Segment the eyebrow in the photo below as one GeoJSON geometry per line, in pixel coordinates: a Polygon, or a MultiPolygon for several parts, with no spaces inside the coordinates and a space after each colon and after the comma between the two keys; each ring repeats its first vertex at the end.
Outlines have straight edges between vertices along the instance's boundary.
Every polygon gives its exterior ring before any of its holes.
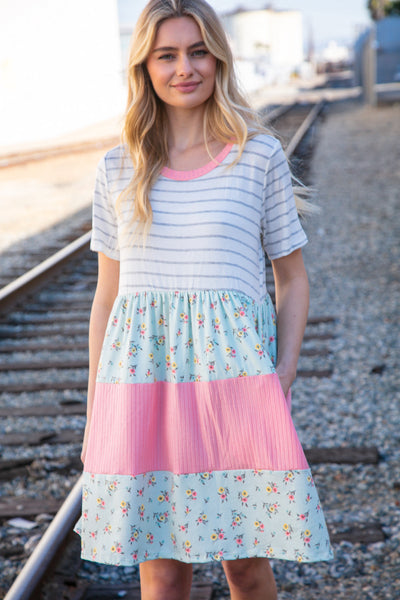
{"type": "MultiPolygon", "coordinates": [[[[164,46],[166,47],[161,47],[157,48],[152,51],[154,53],[159,52],[176,51],[179,49],[178,48],[170,46],[164,46]]],[[[188,50],[194,49],[200,47],[205,47],[205,43],[203,41],[199,41],[189,46],[188,50]]]]}

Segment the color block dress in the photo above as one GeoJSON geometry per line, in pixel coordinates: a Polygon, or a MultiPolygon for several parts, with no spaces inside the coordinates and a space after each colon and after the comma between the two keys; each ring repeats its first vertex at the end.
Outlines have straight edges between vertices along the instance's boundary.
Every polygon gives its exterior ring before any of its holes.
{"type": "Polygon", "coordinates": [[[266,134],[249,140],[238,163],[230,167],[238,152],[236,145],[227,145],[214,162],[193,171],[173,171],[165,167],[150,193],[154,219],[145,246],[128,244],[122,233],[131,216],[128,205],[118,217],[114,205],[119,194],[128,184],[134,171],[121,146],[109,151],[99,165],[93,207],[92,249],[120,261],[120,289],[111,313],[100,358],[84,473],[82,515],[75,529],[82,537],[82,558],[115,565],[130,565],[157,558],[171,558],[186,562],[202,562],[253,557],[264,557],[303,561],[324,561],[333,557],[321,505],[275,369],[276,337],[274,309],[266,289],[265,251],[272,260],[289,254],[307,242],[297,215],[287,163],[279,142],[266,134]]]}

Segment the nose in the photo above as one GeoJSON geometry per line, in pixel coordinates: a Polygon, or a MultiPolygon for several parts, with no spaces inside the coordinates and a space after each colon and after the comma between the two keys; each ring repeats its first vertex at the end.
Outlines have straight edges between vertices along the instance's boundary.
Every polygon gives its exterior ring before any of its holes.
{"type": "Polygon", "coordinates": [[[179,58],[178,62],[177,63],[177,75],[180,77],[186,77],[190,76],[193,72],[193,68],[190,59],[190,57],[185,54],[182,54],[179,58]]]}

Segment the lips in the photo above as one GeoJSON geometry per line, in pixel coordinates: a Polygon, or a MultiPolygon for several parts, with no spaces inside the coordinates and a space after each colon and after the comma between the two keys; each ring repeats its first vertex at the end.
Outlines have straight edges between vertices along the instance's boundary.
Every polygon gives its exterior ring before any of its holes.
{"type": "Polygon", "coordinates": [[[195,91],[200,84],[200,82],[187,82],[183,83],[183,82],[172,86],[176,89],[181,92],[185,93],[189,93],[195,91]]]}

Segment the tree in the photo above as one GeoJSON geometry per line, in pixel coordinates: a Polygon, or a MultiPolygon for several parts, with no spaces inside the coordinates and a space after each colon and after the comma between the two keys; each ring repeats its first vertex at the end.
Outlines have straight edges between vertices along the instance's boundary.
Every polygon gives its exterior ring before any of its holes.
{"type": "Polygon", "coordinates": [[[389,3],[390,5],[386,11],[386,15],[396,15],[400,16],[400,0],[396,0],[389,3]]]}
{"type": "Polygon", "coordinates": [[[371,16],[373,20],[379,20],[387,16],[400,15],[400,0],[368,0],[368,8],[370,12],[371,16]]]}

